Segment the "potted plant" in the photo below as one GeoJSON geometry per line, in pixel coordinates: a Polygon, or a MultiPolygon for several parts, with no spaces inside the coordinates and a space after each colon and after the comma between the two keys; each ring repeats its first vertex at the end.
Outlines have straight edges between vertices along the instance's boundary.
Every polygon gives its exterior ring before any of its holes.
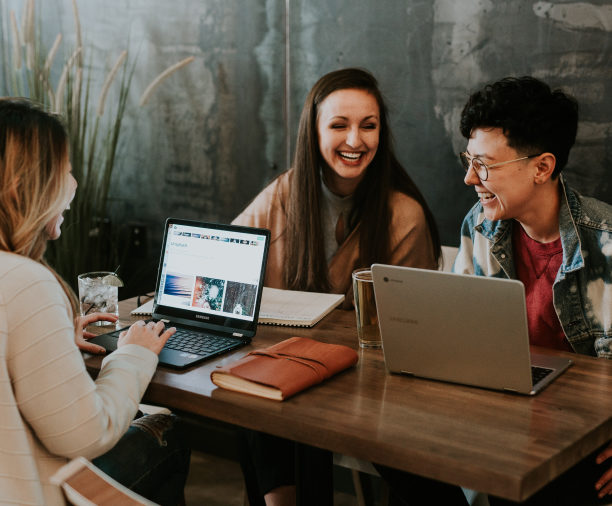
{"type": "MultiPolygon", "coordinates": [[[[63,37],[59,33],[48,52],[43,46],[40,32],[35,28],[42,26],[36,17],[35,0],[27,0],[20,24],[15,13],[4,8],[2,14],[5,38],[1,50],[3,77],[0,86],[3,95],[28,97],[64,117],[70,140],[70,152],[73,174],[79,184],[79,188],[66,216],[61,237],[49,244],[46,260],[75,288],[78,273],[96,270],[114,270],[117,266],[119,252],[108,214],[109,195],[128,98],[135,66],[125,50],[119,54],[98,92],[92,89],[92,69],[84,63],[88,54],[82,42],[81,28],[76,0],[72,0],[75,25],[76,47],[63,62],[55,62],[63,37]],[[113,104],[106,102],[111,87],[118,87],[117,94],[118,98],[113,104]],[[51,70],[60,63],[62,70],[59,78],[54,84],[51,70]]],[[[144,106],[159,84],[172,74],[190,63],[195,58],[189,57],[173,65],[157,76],[141,95],[140,106],[144,106]]]]}

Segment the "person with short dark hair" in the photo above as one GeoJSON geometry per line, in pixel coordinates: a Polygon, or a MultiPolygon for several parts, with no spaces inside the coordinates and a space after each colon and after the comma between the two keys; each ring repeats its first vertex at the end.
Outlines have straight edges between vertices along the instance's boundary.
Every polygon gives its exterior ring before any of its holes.
{"type": "MultiPolygon", "coordinates": [[[[454,272],[521,280],[525,288],[530,344],[604,358],[612,358],[612,206],[592,198],[584,197],[567,185],[561,173],[567,162],[570,150],[575,141],[578,122],[578,104],[574,98],[532,77],[509,78],[488,85],[471,95],[461,114],[461,132],[468,142],[466,152],[459,154],[465,173],[465,183],[475,189],[479,199],[462,223],[460,248],[454,266],[454,272]]],[[[612,445],[608,443],[532,497],[524,504],[573,505],[596,500],[612,494],[612,445]]],[[[490,497],[491,506],[508,502],[490,497]]]]}
{"type": "MultiPolygon", "coordinates": [[[[508,77],[487,86],[471,95],[461,114],[461,132],[468,141],[467,150],[459,155],[465,172],[465,183],[476,190],[479,200],[467,214],[462,224],[460,248],[453,267],[455,273],[515,279],[522,281],[525,287],[530,342],[535,345],[612,359],[612,206],[591,198],[584,197],[567,186],[561,174],[576,136],[578,121],[578,105],[574,98],[532,77],[508,77]]],[[[612,493],[612,444],[608,442],[523,503],[530,506],[575,506],[581,504],[608,504],[612,493]]],[[[431,498],[445,494],[444,505],[468,506],[460,488],[378,465],[380,473],[390,486],[391,506],[438,504],[431,498]]],[[[489,497],[490,506],[516,504],[499,498],[489,497]]],[[[482,317],[487,318],[485,303],[482,308],[482,317]]]]}
{"type": "Polygon", "coordinates": [[[464,108],[461,119],[461,131],[468,141],[467,150],[460,155],[466,173],[464,182],[476,190],[479,199],[463,221],[460,248],[454,267],[455,272],[520,279],[525,285],[531,343],[612,359],[612,305],[606,303],[612,296],[612,206],[591,198],[583,197],[567,186],[561,174],[576,136],[579,106],[573,98],[559,90],[552,90],[544,83],[532,77],[503,79],[472,95],[464,108]]]}

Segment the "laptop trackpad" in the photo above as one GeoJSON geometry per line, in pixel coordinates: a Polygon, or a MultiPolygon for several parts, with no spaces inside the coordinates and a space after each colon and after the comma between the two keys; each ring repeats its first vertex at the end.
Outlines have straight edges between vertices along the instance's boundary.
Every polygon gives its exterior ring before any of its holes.
{"type": "Polygon", "coordinates": [[[107,354],[117,349],[117,344],[120,332],[126,329],[121,329],[114,332],[109,333],[100,335],[87,341],[105,347],[107,354]]]}

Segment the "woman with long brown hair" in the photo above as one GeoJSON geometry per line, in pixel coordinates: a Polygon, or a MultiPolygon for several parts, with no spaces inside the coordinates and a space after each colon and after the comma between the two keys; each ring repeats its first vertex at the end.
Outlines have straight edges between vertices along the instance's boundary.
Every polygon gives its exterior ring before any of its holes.
{"type": "MultiPolygon", "coordinates": [[[[375,262],[433,269],[438,267],[441,251],[439,236],[433,216],[420,192],[394,154],[385,103],[374,76],[362,69],[348,68],[329,73],[318,80],[306,99],[300,119],[293,167],[278,177],[233,221],[237,224],[269,228],[272,234],[265,281],[266,286],[298,290],[345,293],[345,308],[353,305],[351,271],[375,262]]],[[[287,442],[258,433],[247,433],[251,457],[242,463],[245,470],[254,469],[260,493],[268,504],[290,504],[294,501],[292,445],[287,442]]]]}
{"type": "Polygon", "coordinates": [[[398,161],[394,153],[385,104],[375,78],[365,70],[349,68],[326,74],[314,85],[307,98],[300,119],[293,168],[278,177],[235,219],[233,223],[272,229],[272,237],[265,279],[266,286],[311,291],[347,293],[347,304],[351,303],[351,272],[358,267],[367,267],[376,262],[425,268],[437,268],[440,255],[440,241],[434,219],[421,193],[398,161]]]}
{"type": "Polygon", "coordinates": [[[82,336],[86,325],[99,319],[116,320],[112,315],[96,314],[78,318],[76,299],[71,289],[43,260],[47,242],[60,236],[64,212],[73,198],[77,184],[71,173],[66,132],[60,119],[24,99],[0,98],[0,442],[0,504],[65,504],[60,489],[49,481],[53,473],[71,458],[82,456],[89,459],[118,481],[156,502],[167,504],[180,502],[188,468],[189,450],[181,442],[174,427],[175,417],[154,415],[133,420],[138,410],[138,404],[156,368],[157,356],[174,329],[165,329],[163,324],[136,323],[120,337],[117,350],[104,359],[98,378],[94,382],[89,376],[77,344],[89,349],[82,336]]]}

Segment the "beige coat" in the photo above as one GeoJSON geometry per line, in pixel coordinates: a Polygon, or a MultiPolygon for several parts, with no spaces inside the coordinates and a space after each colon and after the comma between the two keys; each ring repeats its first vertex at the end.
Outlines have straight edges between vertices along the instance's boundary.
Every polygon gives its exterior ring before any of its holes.
{"type": "MultiPolygon", "coordinates": [[[[266,228],[272,232],[265,279],[265,286],[277,288],[285,288],[282,275],[284,260],[287,198],[289,194],[292,169],[278,177],[261,192],[232,223],[239,225],[266,228]]],[[[432,250],[431,239],[423,210],[419,203],[412,198],[400,192],[392,193],[390,205],[392,213],[390,226],[391,238],[391,264],[423,268],[436,269],[437,265],[432,250]]],[[[346,293],[345,307],[351,307],[353,302],[351,272],[361,266],[357,264],[359,253],[359,225],[347,237],[330,261],[328,274],[332,293],[346,293]]]]}

